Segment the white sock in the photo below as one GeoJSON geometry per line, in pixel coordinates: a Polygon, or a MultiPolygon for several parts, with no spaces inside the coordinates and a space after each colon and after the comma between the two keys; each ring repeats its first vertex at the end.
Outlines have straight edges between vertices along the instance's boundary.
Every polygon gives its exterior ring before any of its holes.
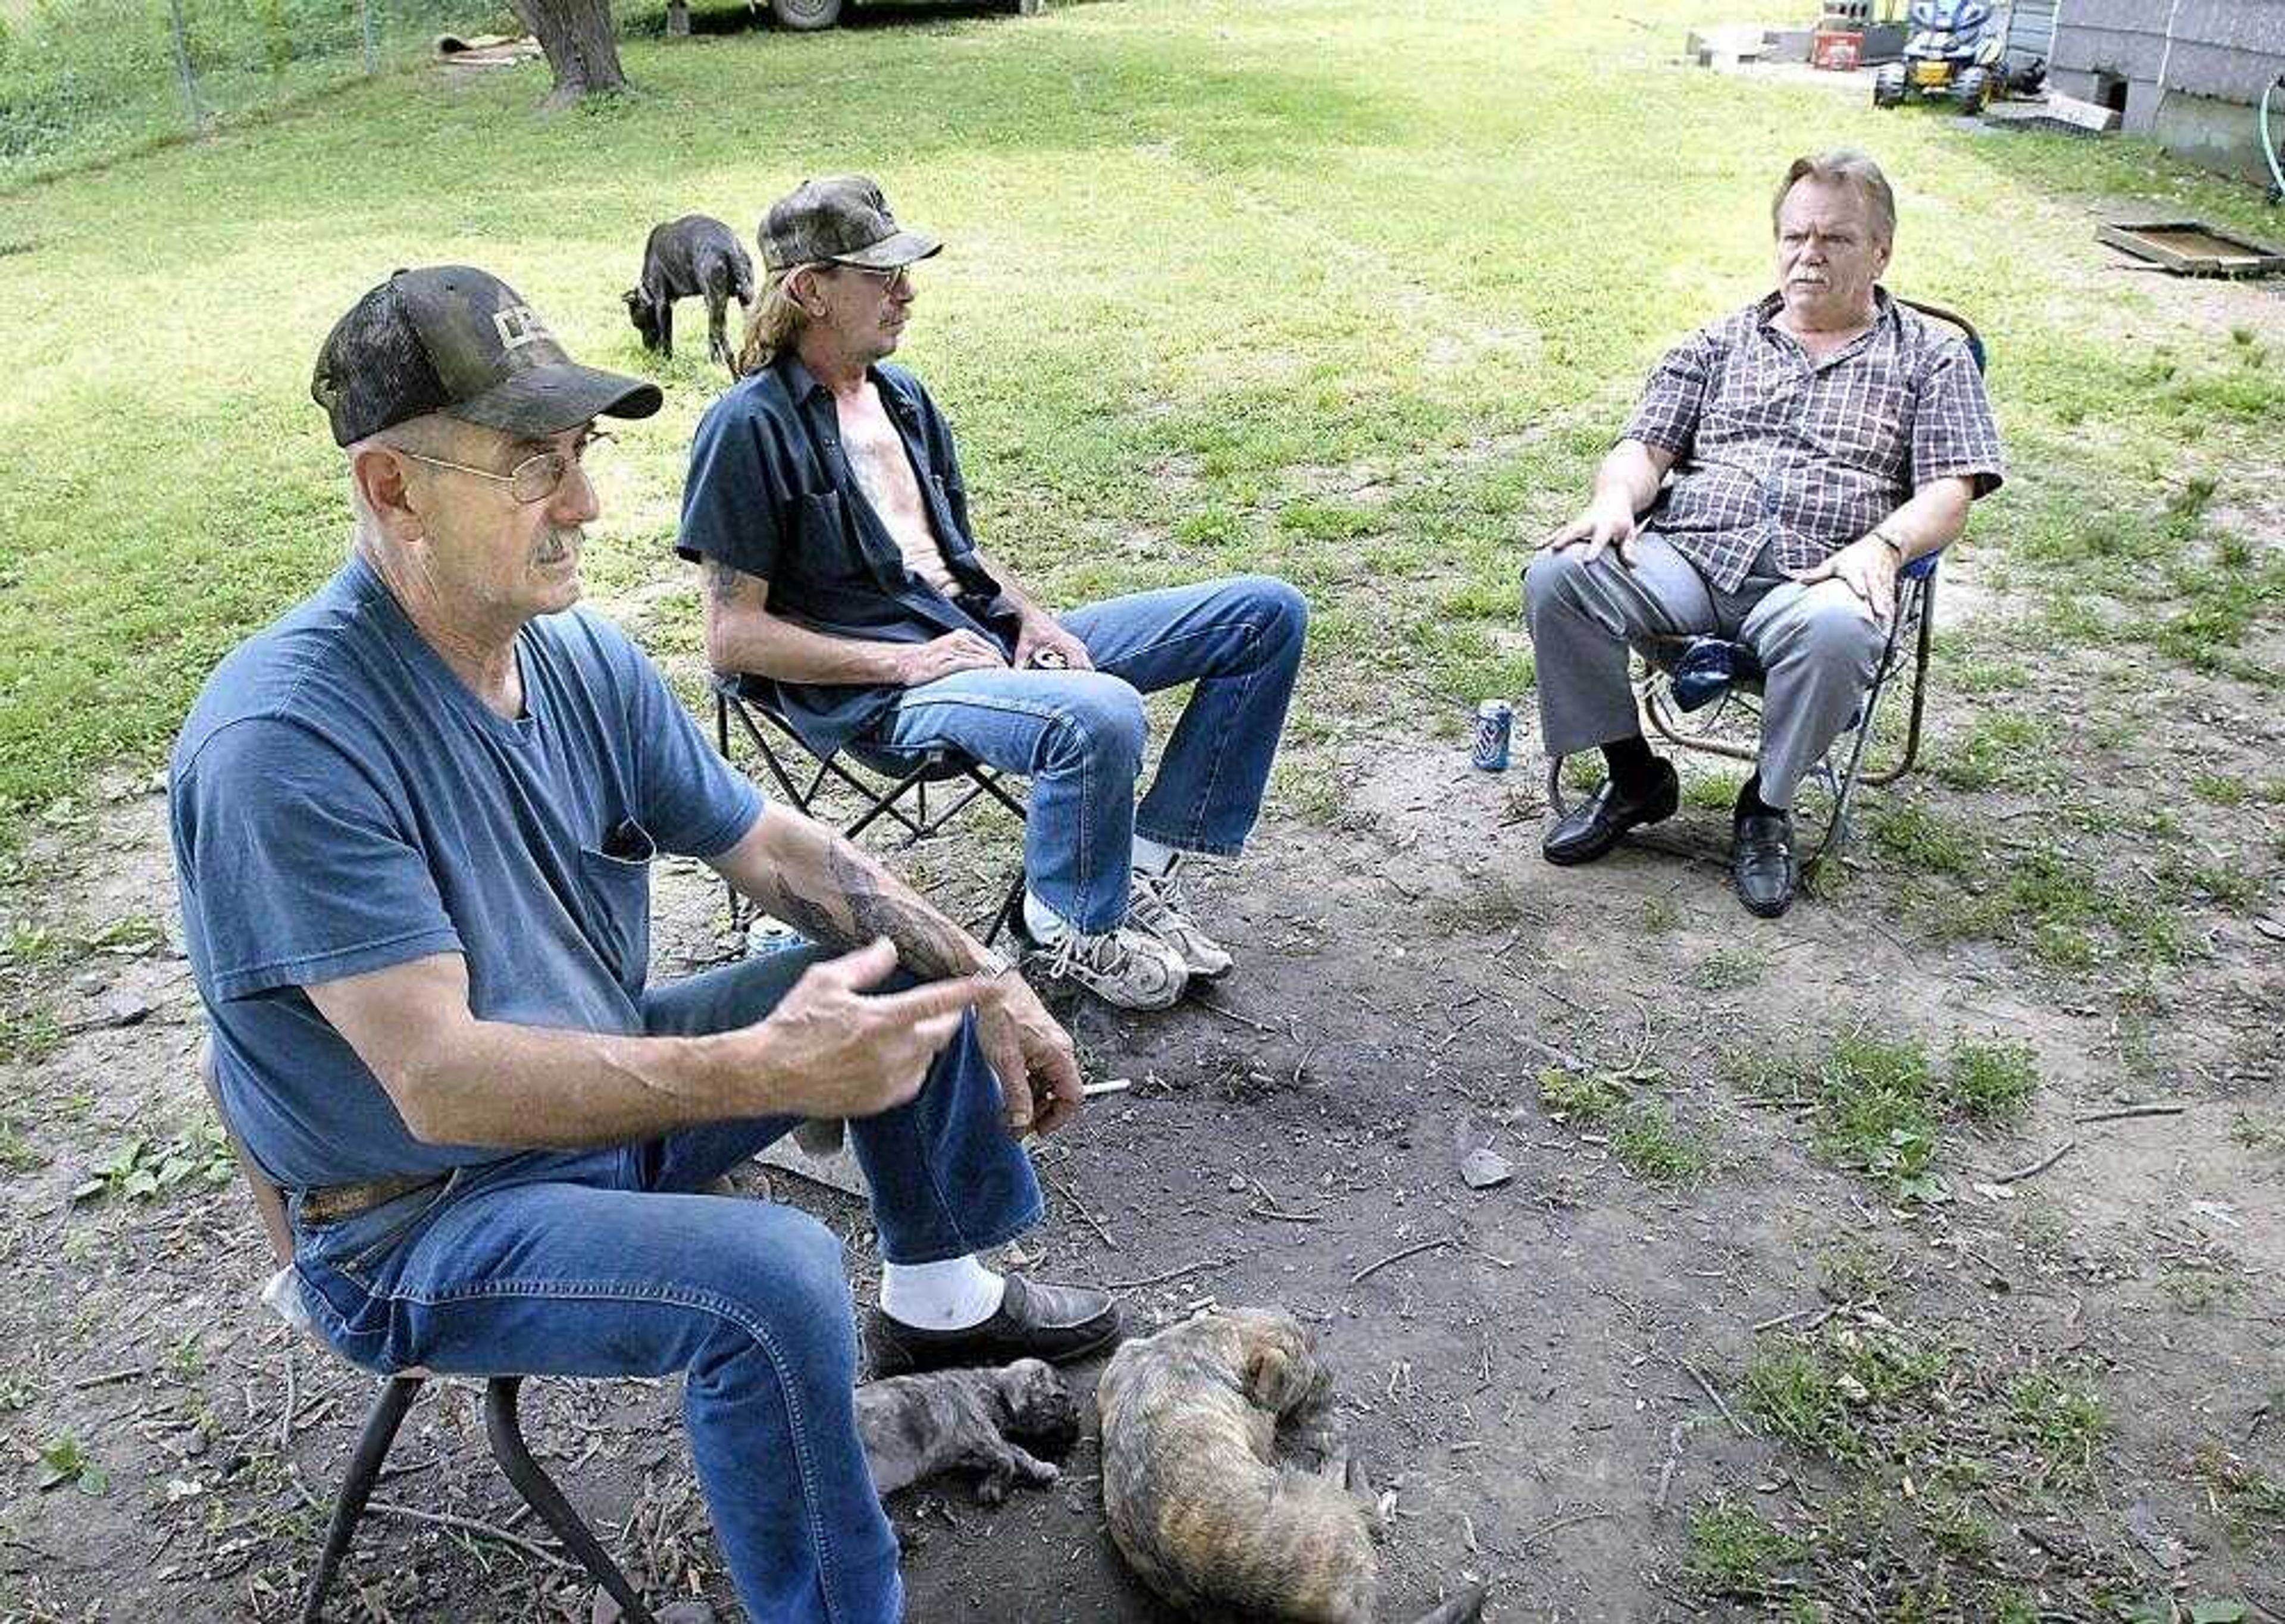
{"type": "Polygon", "coordinates": [[[1131,867],[1136,872],[1150,877],[1163,877],[1169,870],[1181,852],[1137,833],[1132,839],[1131,867]]]}
{"type": "Polygon", "coordinates": [[[919,1328],[945,1330],[966,1329],[987,1320],[1001,1305],[1005,1278],[984,1267],[972,1253],[954,1259],[918,1265],[883,1264],[879,1305],[891,1319],[919,1328]]]}
{"type": "Polygon", "coordinates": [[[1026,889],[1023,906],[1025,931],[1035,942],[1047,946],[1056,945],[1073,931],[1073,926],[1043,903],[1035,893],[1026,889]]]}

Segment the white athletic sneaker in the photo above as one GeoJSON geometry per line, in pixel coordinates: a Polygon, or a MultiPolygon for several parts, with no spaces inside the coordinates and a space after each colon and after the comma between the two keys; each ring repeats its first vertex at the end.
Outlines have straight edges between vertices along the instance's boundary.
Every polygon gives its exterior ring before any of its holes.
{"type": "Polygon", "coordinates": [[[1226,975],[1234,965],[1231,954],[1182,914],[1178,867],[1157,877],[1136,870],[1132,876],[1128,922],[1160,940],[1177,953],[1190,977],[1210,980],[1226,975]]]}
{"type": "Polygon", "coordinates": [[[1116,1007],[1135,1010],[1154,1010],[1170,1007],[1180,1000],[1188,978],[1182,958],[1173,946],[1147,932],[1124,924],[1109,932],[1088,935],[1058,919],[1050,930],[1042,931],[1033,911],[1026,909],[1026,930],[1039,942],[1040,961],[1049,975],[1072,980],[1116,1007]]]}

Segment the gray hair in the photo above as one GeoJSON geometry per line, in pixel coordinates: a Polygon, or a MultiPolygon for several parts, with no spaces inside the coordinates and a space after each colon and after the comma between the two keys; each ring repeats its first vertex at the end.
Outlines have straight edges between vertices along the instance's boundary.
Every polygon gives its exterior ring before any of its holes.
{"type": "MultiPolygon", "coordinates": [[[[450,457],[457,448],[457,420],[442,413],[431,412],[385,428],[343,449],[344,455],[352,469],[357,456],[373,450],[390,450],[432,457],[450,457]]],[[[352,508],[357,534],[377,530],[378,521],[352,475],[349,482],[352,508]]]]}
{"type": "Polygon", "coordinates": [[[1872,216],[1872,229],[1878,243],[1892,246],[1897,218],[1893,190],[1875,160],[1856,149],[1842,148],[1794,159],[1776,192],[1771,207],[1774,228],[1787,195],[1797,183],[1806,178],[1853,190],[1865,201],[1872,216]]]}

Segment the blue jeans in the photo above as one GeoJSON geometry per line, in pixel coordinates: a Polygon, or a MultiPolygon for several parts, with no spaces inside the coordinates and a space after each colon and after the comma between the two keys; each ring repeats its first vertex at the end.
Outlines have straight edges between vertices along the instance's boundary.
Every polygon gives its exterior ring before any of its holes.
{"type": "MultiPolygon", "coordinates": [[[[685,1373],[685,1418],[697,1472],[742,1604],[756,1624],[895,1624],[903,1608],[896,1541],[873,1488],[852,1414],[856,1351],[852,1300],[838,1239],[809,1216],[774,1203],[691,1194],[790,1129],[797,1118],[776,1117],[725,1123],[592,1152],[529,1152],[457,1171],[444,1182],[330,1226],[294,1225],[302,1295],[327,1341],[355,1363],[381,1373],[420,1364],[441,1373],[643,1377],[685,1373]]],[[[870,1186],[883,1256],[907,1264],[956,1257],[1006,1242],[1038,1221],[1042,1200],[1028,1158],[1001,1127],[999,1087],[966,1026],[909,1104],[849,1126],[870,1186]]],[[[760,1020],[821,952],[804,945],[664,985],[646,995],[645,1018],[651,1032],[700,1034],[760,1020]]]]}
{"type": "Polygon", "coordinates": [[[899,751],[950,745],[983,762],[1033,781],[1024,857],[1029,887],[1049,909],[1089,934],[1111,930],[1127,914],[1132,841],[1137,832],[1174,850],[1234,856],[1255,824],[1302,654],[1307,607],[1297,590],[1270,577],[1244,577],[1114,599],[1062,616],[1061,624],[1087,646],[1095,671],[1008,668],[962,672],[907,690],[873,736],[899,751]],[[1146,736],[1142,694],[1196,682],[1139,810],[1134,798],[1146,736]]]}

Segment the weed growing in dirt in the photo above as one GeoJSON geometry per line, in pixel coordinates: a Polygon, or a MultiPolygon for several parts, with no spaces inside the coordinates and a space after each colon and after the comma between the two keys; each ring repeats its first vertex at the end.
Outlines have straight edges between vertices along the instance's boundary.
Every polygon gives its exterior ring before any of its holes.
{"type": "Polygon", "coordinates": [[[1690,976],[1691,984],[1703,991],[1720,992],[1753,985],[1763,979],[1771,961],[1770,953],[1756,948],[1742,947],[1731,949],[1718,949],[1708,953],[1692,967],[1690,976]]]}
{"type": "Polygon", "coordinates": [[[1937,778],[1953,788],[1974,791],[2030,787],[2038,782],[2051,760],[2047,725],[2036,717],[2002,711],[1980,715],[1968,733],[1939,753],[1934,765],[1937,778]]]}
{"type": "Polygon", "coordinates": [[[1687,1549],[1683,1567],[1684,1581],[1703,1597],[1758,1599],[1771,1596],[1778,1586],[1780,1570],[1797,1561],[1805,1551],[1802,1543],[1769,1524],[1749,1508],[1727,1496],[1717,1496],[1693,1508],[1690,1517],[1687,1549]]]}
{"type": "Polygon", "coordinates": [[[114,1198],[147,1200],[194,1182],[212,1189],[228,1183],[236,1176],[235,1161],[219,1126],[208,1121],[186,1134],[160,1142],[138,1135],[123,1142],[71,1192],[74,1202],[114,1198]]]}
{"type": "Polygon", "coordinates": [[[1682,794],[1684,804],[1697,810],[1724,813],[1733,807],[1744,782],[1744,774],[1717,771],[1691,775],[1684,780],[1682,794]]]}
{"type": "Polygon", "coordinates": [[[2049,1369],[2036,1369],[2014,1377],[2006,1385],[1997,1432],[2017,1450],[2019,1476],[2036,1491],[2050,1486],[2081,1489],[2093,1482],[2094,1453],[2108,1430],[2108,1419],[2100,1396],[2085,1380],[2049,1369]]]}
{"type": "Polygon", "coordinates": [[[2038,1084],[2036,1064],[2027,1047],[2001,1041],[1963,1041],[1953,1047],[1943,1068],[1934,1065],[1922,1045],[1912,1039],[1882,1040],[1859,1030],[1838,1035],[1794,1056],[1759,1047],[1725,1050],[1719,1069],[1751,1103],[1806,1105],[1816,1147],[1826,1158],[1863,1173],[1899,1198],[1929,1199],[1946,1193],[1935,1168],[1948,1126],[1988,1124],[2014,1116],[2038,1084]]]}
{"type": "Polygon", "coordinates": [[[1542,1104],[1559,1120],[1606,1131],[1613,1155],[1636,1176],[1650,1183],[1674,1187],[1695,1182],[1713,1169],[1716,1158],[1702,1128],[1679,1122],[1662,1101],[1636,1098],[1623,1080],[1606,1073],[1582,1074],[1551,1067],[1540,1074],[1539,1087],[1542,1104]]]}
{"type": "MultiPolygon", "coordinates": [[[[2203,1452],[2195,1463],[2198,1480],[2220,1510],[2224,1530],[2233,1544],[2242,1548],[2275,1547],[2285,1557],[2285,1482],[2280,1482],[2236,1454],[2217,1447],[2203,1452]]],[[[2285,1408],[2285,1394],[2272,1398],[2273,1408],[2285,1408]]]]}
{"type": "Polygon", "coordinates": [[[1883,853],[1899,865],[1918,872],[1960,876],[1971,873],[1979,859],[1978,849],[1960,820],[1948,817],[1914,800],[1882,804],[1869,821],[1869,834],[1883,853]]]}
{"type": "Polygon", "coordinates": [[[19,1173],[33,1171],[46,1165],[49,1159],[46,1154],[27,1142],[12,1121],[0,1118],[0,1171],[19,1173]]]}
{"type": "Polygon", "coordinates": [[[1831,1497],[1802,1499],[1797,1512],[1809,1526],[1793,1587],[1804,1595],[1832,1597],[1840,1574],[1865,1610],[1841,1616],[1950,1620],[2039,1618],[1998,1576],[2012,1565],[1999,1557],[2007,1522],[2043,1512],[2061,1495],[2084,1494],[2094,1479],[2111,1428],[2101,1398],[2078,1371],[2048,1363],[1992,1360],[1951,1337],[1938,1338],[1865,1309],[1844,1310],[1816,1330],[1765,1336],[1736,1385],[1742,1408],[1768,1434],[1826,1464],[1841,1486],[1831,1497]]]}
{"type": "Polygon", "coordinates": [[[1714,1166],[1714,1156],[1701,1131],[1679,1124],[1663,1103],[1643,1100],[1621,1111],[1612,1126],[1613,1154],[1636,1176],[1653,1184],[1673,1186],[1691,1183],[1704,1176],[1714,1166]]]}

